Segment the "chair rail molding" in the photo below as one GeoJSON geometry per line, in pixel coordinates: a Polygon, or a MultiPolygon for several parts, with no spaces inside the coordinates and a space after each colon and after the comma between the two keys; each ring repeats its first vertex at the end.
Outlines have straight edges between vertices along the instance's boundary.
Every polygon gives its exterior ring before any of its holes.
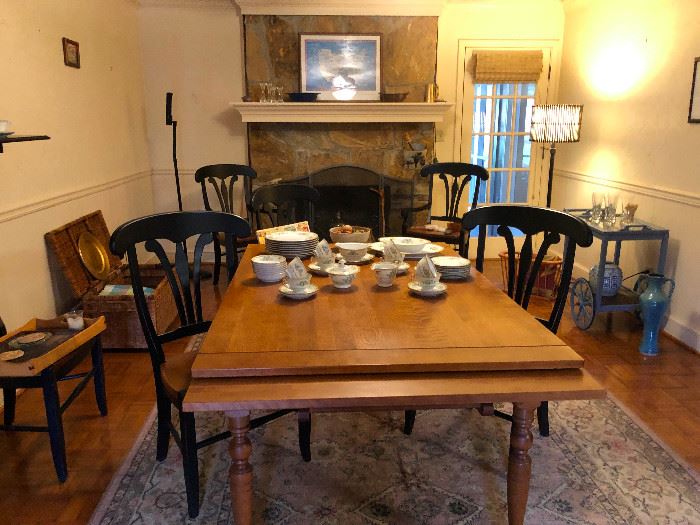
{"type": "Polygon", "coordinates": [[[241,10],[242,15],[334,15],[359,16],[440,16],[446,0],[367,0],[360,2],[356,0],[234,0],[241,10]]]}
{"type": "Polygon", "coordinates": [[[700,193],[688,192],[662,187],[601,178],[577,172],[557,169],[554,176],[590,184],[607,187],[669,201],[693,207],[700,207],[700,193]]]}
{"type": "Polygon", "coordinates": [[[177,8],[181,7],[188,8],[225,8],[234,9],[236,8],[236,4],[234,0],[132,0],[142,7],[154,7],[177,8]]]}
{"type": "Polygon", "coordinates": [[[447,111],[452,108],[454,104],[443,102],[428,103],[420,102],[396,103],[367,102],[363,103],[342,102],[282,103],[234,102],[229,104],[241,114],[242,122],[307,122],[311,123],[330,122],[363,122],[367,123],[392,122],[442,122],[447,111]]]}
{"type": "Polygon", "coordinates": [[[151,175],[151,170],[139,172],[98,184],[76,190],[63,193],[27,203],[11,208],[0,210],[0,223],[9,222],[34,213],[98,193],[117,187],[129,184],[146,178],[150,179],[151,175]]]}

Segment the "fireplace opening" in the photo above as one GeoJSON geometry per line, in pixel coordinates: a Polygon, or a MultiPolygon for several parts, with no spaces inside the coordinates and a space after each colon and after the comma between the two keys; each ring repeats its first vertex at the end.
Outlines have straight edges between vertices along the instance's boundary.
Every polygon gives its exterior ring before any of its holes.
{"type": "Polygon", "coordinates": [[[314,208],[316,230],[322,237],[329,238],[328,230],[339,223],[370,227],[375,238],[386,235],[399,234],[401,222],[400,208],[412,206],[413,194],[413,179],[404,180],[383,175],[363,167],[343,165],[325,168],[293,182],[305,183],[316,188],[322,196],[314,208]]]}

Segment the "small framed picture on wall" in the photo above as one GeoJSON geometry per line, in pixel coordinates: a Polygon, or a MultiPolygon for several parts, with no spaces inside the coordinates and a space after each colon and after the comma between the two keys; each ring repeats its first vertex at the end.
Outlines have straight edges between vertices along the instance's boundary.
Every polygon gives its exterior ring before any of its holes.
{"type": "Polygon", "coordinates": [[[698,65],[700,61],[700,57],[696,57],[694,61],[694,65],[692,81],[688,121],[690,123],[700,123],[700,78],[698,78],[698,65]]]}
{"type": "Polygon", "coordinates": [[[62,40],[63,46],[64,64],[69,67],[80,68],[80,62],[79,43],[64,37],[62,40]]]}

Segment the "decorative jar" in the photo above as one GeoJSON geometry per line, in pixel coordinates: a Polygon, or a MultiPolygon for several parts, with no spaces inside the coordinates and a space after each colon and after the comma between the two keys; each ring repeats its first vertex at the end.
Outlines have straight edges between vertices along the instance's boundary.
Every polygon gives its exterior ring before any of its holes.
{"type": "MultiPolygon", "coordinates": [[[[616,295],[621,285],[623,276],[621,269],[612,262],[606,262],[605,267],[602,286],[600,289],[601,296],[608,297],[616,295]]],[[[598,265],[594,265],[590,270],[589,275],[589,281],[592,288],[596,293],[599,289],[597,281],[598,277],[598,265]]]]}

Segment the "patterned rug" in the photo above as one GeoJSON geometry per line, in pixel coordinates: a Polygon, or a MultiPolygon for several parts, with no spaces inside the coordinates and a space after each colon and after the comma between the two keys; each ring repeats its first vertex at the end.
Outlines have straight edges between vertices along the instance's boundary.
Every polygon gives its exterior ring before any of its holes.
{"type": "MultiPolygon", "coordinates": [[[[507,522],[505,498],[509,423],[494,417],[483,417],[471,410],[419,411],[412,436],[402,435],[403,413],[395,412],[313,414],[312,461],[304,464],[298,451],[296,418],[291,414],[252,432],[253,450],[255,523],[294,525],[325,524],[490,524],[507,522]]],[[[526,523],[535,524],[700,524],[700,476],[683,466],[610,400],[550,403],[551,437],[536,437],[531,452],[533,467],[526,523]]],[[[123,468],[118,472],[90,522],[94,524],[227,524],[231,522],[228,476],[229,459],[226,441],[206,448],[199,452],[202,508],[197,520],[187,520],[181,460],[177,447],[172,445],[166,462],[155,462],[155,424],[151,417],[123,468]]],[[[197,417],[198,437],[220,432],[226,424],[224,415],[215,413],[197,417]]]]}

